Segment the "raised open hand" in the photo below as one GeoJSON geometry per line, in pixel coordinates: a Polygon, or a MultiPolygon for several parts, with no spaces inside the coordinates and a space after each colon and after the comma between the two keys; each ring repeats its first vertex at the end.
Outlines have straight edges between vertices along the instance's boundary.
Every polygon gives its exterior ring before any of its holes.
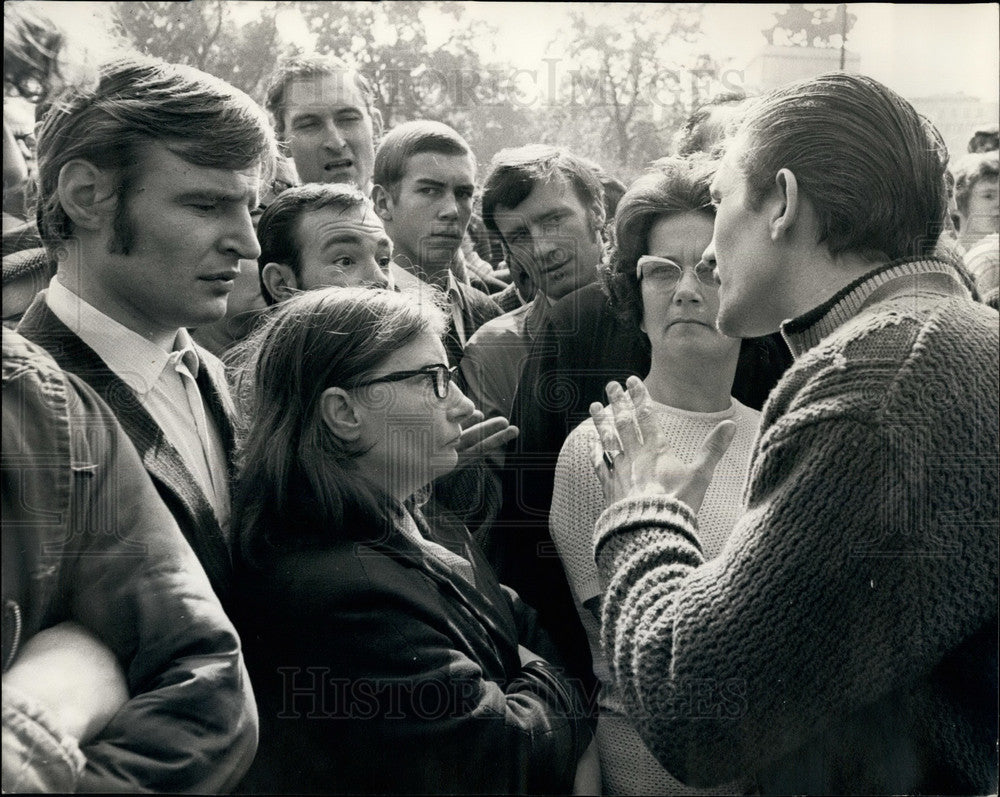
{"type": "Polygon", "coordinates": [[[478,459],[504,446],[518,434],[518,427],[510,425],[507,419],[500,416],[483,421],[483,413],[478,409],[463,422],[463,431],[457,449],[459,455],[458,468],[472,464],[478,459]]]}
{"type": "Polygon", "coordinates": [[[627,382],[627,392],[616,382],[609,383],[606,389],[609,400],[607,408],[597,401],[590,406],[590,412],[598,431],[599,443],[595,444],[593,455],[594,466],[609,504],[625,498],[667,494],[683,502],[697,514],[717,464],[728,448],[736,431],[736,425],[731,421],[723,421],[709,433],[691,464],[686,464],[677,458],[653,415],[647,389],[638,377],[630,376],[627,382]]]}

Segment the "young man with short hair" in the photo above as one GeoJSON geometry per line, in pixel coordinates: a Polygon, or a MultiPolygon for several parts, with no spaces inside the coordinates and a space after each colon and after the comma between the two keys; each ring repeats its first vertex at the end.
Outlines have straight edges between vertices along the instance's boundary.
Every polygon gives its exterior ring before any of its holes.
{"type": "Polygon", "coordinates": [[[23,335],[49,350],[62,368],[79,375],[112,405],[164,500],[201,561],[217,594],[225,600],[230,575],[229,482],[234,450],[232,406],[219,360],[192,342],[186,328],[210,323],[224,316],[241,260],[255,260],[260,252],[251,221],[262,179],[269,174],[276,156],[275,140],[263,112],[242,91],[194,69],[136,56],[107,64],[96,87],[72,91],[46,115],[39,137],[39,227],[48,248],[58,254],[58,274],[36,298],[18,326],[23,335]]]}
{"type": "Polygon", "coordinates": [[[388,133],[380,145],[375,158],[373,198],[376,210],[393,242],[394,254],[391,269],[399,289],[421,292],[433,289],[446,294],[450,303],[450,321],[445,346],[453,364],[458,364],[468,339],[485,322],[500,315],[500,309],[487,295],[455,278],[453,270],[472,213],[476,165],[474,156],[465,140],[453,129],[439,122],[415,121],[401,124],[388,133]]]}
{"type": "Polygon", "coordinates": [[[611,586],[603,607],[603,640],[627,708],[654,756],[686,784],[707,787],[736,778],[761,793],[985,794],[997,791],[997,696],[998,484],[998,329],[996,312],[974,301],[955,265],[936,257],[947,206],[945,148],[938,132],[903,98],[866,76],[833,72],[775,91],[751,105],[711,185],[717,212],[713,240],[704,254],[720,280],[718,326],[729,337],[756,336],[780,329],[796,359],[767,401],[745,488],[743,511],[720,557],[706,564],[699,543],[697,511],[733,429],[724,422],[713,431],[692,463],[679,462],[667,441],[650,426],[648,396],[639,379],[607,386],[612,411],[591,407],[602,441],[593,459],[610,505],[598,521],[593,538],[602,584],[611,586]]]}
{"type": "Polygon", "coordinates": [[[310,184],[289,189],[279,195],[261,216],[258,226],[258,239],[262,248],[259,260],[261,290],[267,304],[271,305],[288,298],[299,291],[328,286],[350,287],[355,286],[390,287],[389,266],[392,254],[392,243],[372,204],[358,189],[346,184],[310,184]]]}

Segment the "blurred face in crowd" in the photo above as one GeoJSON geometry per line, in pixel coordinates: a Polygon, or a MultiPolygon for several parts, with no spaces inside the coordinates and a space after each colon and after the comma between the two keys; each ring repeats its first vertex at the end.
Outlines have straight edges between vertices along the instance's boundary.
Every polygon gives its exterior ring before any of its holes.
{"type": "Polygon", "coordinates": [[[424,151],[408,158],[402,179],[395,188],[379,191],[378,206],[393,242],[397,261],[406,266],[411,263],[432,270],[444,268],[453,260],[468,226],[472,211],[475,186],[475,165],[469,154],[451,155],[424,151]]]}
{"type": "MultiPolygon", "coordinates": [[[[458,460],[457,448],[462,432],[462,423],[474,412],[474,406],[455,383],[449,383],[443,398],[436,393],[434,373],[428,372],[407,377],[398,381],[376,383],[351,390],[361,424],[360,448],[365,452],[358,458],[358,467],[391,495],[404,499],[436,478],[454,469],[458,460]]],[[[415,371],[437,365],[447,366],[448,358],[441,340],[430,331],[426,331],[388,357],[365,381],[402,372],[415,371]]]]}
{"type": "Polygon", "coordinates": [[[86,300],[122,324],[156,342],[171,343],[179,327],[196,327],[219,320],[226,314],[228,300],[235,287],[241,260],[255,260],[260,252],[250,214],[258,205],[260,165],[238,171],[194,166],[155,142],[145,147],[132,191],[116,200],[127,203],[127,213],[134,232],[133,244],[128,254],[110,252],[114,214],[109,211],[100,216],[100,234],[106,241],[107,254],[86,263],[79,286],[70,286],[86,300]]]}
{"type": "Polygon", "coordinates": [[[367,194],[370,188],[374,162],[374,123],[363,96],[349,73],[339,72],[293,79],[288,88],[283,109],[285,137],[301,183],[351,183],[367,194]]]}
{"type": "Polygon", "coordinates": [[[527,269],[538,290],[550,299],[556,300],[595,280],[597,276],[597,268],[603,253],[603,246],[594,210],[583,205],[567,178],[557,174],[550,179],[536,183],[530,194],[515,207],[498,206],[494,214],[497,227],[512,256],[527,269]]]}
{"type": "Polygon", "coordinates": [[[31,104],[18,97],[5,97],[3,103],[3,210],[19,218],[24,218],[27,214],[25,191],[34,175],[33,128],[33,110],[31,104]]]}
{"type": "Polygon", "coordinates": [[[19,187],[29,177],[28,159],[22,143],[15,135],[13,124],[8,121],[8,112],[5,101],[3,128],[3,187],[5,192],[19,187]]]}
{"type": "Polygon", "coordinates": [[[979,178],[969,193],[966,214],[959,211],[960,225],[960,243],[967,248],[983,237],[990,234],[1000,232],[1000,194],[998,194],[998,178],[994,176],[984,176],[979,178]]]}
{"type": "Polygon", "coordinates": [[[709,214],[696,212],[685,212],[661,216],[652,223],[648,238],[647,255],[640,258],[637,265],[643,309],[642,329],[647,335],[655,352],[658,348],[669,347],[675,355],[679,354],[707,364],[738,351],[740,342],[719,333],[716,323],[719,306],[719,290],[711,265],[702,260],[702,254],[712,239],[714,222],[709,214]]]}

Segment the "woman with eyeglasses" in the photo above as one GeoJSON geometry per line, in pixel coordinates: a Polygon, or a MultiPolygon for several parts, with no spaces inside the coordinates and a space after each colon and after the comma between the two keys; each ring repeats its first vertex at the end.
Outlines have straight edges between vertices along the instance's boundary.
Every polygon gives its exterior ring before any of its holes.
{"type": "MultiPolygon", "coordinates": [[[[760,415],[730,396],[742,341],[723,336],[714,326],[719,304],[718,287],[712,267],[701,258],[712,237],[715,213],[709,191],[713,165],[705,160],[665,159],[631,185],[620,202],[615,221],[614,250],[601,276],[616,312],[647,334],[651,345],[651,367],[645,380],[658,422],[682,459],[692,460],[708,432],[724,419],[735,420],[738,432],[718,467],[699,514],[700,543],[707,558],[719,554],[739,515],[740,496],[760,415]]],[[[591,457],[598,436],[593,421],[587,420],[570,434],[559,454],[549,524],[591,645],[595,675],[601,684],[597,738],[605,794],[733,794],[734,783],[706,791],[686,787],[664,770],[643,743],[624,710],[600,643],[602,593],[594,560],[592,541],[595,523],[607,505],[591,457]]],[[[712,684],[691,684],[690,703],[677,711],[739,712],[738,695],[712,684]]]]}
{"type": "Polygon", "coordinates": [[[418,495],[435,478],[455,468],[462,423],[475,409],[453,380],[442,339],[446,321],[440,308],[402,294],[367,288],[332,288],[306,292],[282,303],[246,345],[256,353],[244,367],[246,416],[253,419],[242,447],[242,468],[235,490],[233,527],[238,533],[235,598],[231,610],[242,639],[260,714],[260,747],[242,791],[274,793],[565,793],[573,788],[578,762],[592,739],[579,695],[544,657],[551,652],[530,611],[498,581],[464,528],[430,529],[419,508],[418,495]]]}

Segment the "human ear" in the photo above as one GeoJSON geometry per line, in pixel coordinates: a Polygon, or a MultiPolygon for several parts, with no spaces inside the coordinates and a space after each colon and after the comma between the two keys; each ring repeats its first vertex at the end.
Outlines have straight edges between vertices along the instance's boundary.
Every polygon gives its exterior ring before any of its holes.
{"type": "Polygon", "coordinates": [[[264,267],[261,273],[262,280],[266,289],[277,302],[287,299],[299,291],[300,287],[293,270],[287,265],[269,261],[264,267]]]}
{"type": "Polygon", "coordinates": [[[342,441],[346,443],[356,443],[361,437],[363,430],[363,424],[356,405],[351,395],[343,389],[338,387],[330,387],[323,391],[320,398],[322,418],[332,433],[342,441]]]}
{"type": "Polygon", "coordinates": [[[775,183],[780,201],[775,203],[774,208],[769,219],[770,235],[771,239],[775,241],[781,237],[790,233],[801,210],[801,201],[798,195],[797,180],[794,174],[788,168],[781,168],[776,175],[775,183]]]}
{"type": "Polygon", "coordinates": [[[374,185],[372,192],[372,199],[376,213],[383,222],[391,221],[394,204],[392,199],[391,192],[381,185],[374,185]]]}
{"type": "Polygon", "coordinates": [[[113,175],[82,159],[74,159],[63,165],[60,170],[57,183],[57,194],[61,206],[75,227],[97,232],[103,225],[111,222],[117,201],[117,185],[113,175]]]}

